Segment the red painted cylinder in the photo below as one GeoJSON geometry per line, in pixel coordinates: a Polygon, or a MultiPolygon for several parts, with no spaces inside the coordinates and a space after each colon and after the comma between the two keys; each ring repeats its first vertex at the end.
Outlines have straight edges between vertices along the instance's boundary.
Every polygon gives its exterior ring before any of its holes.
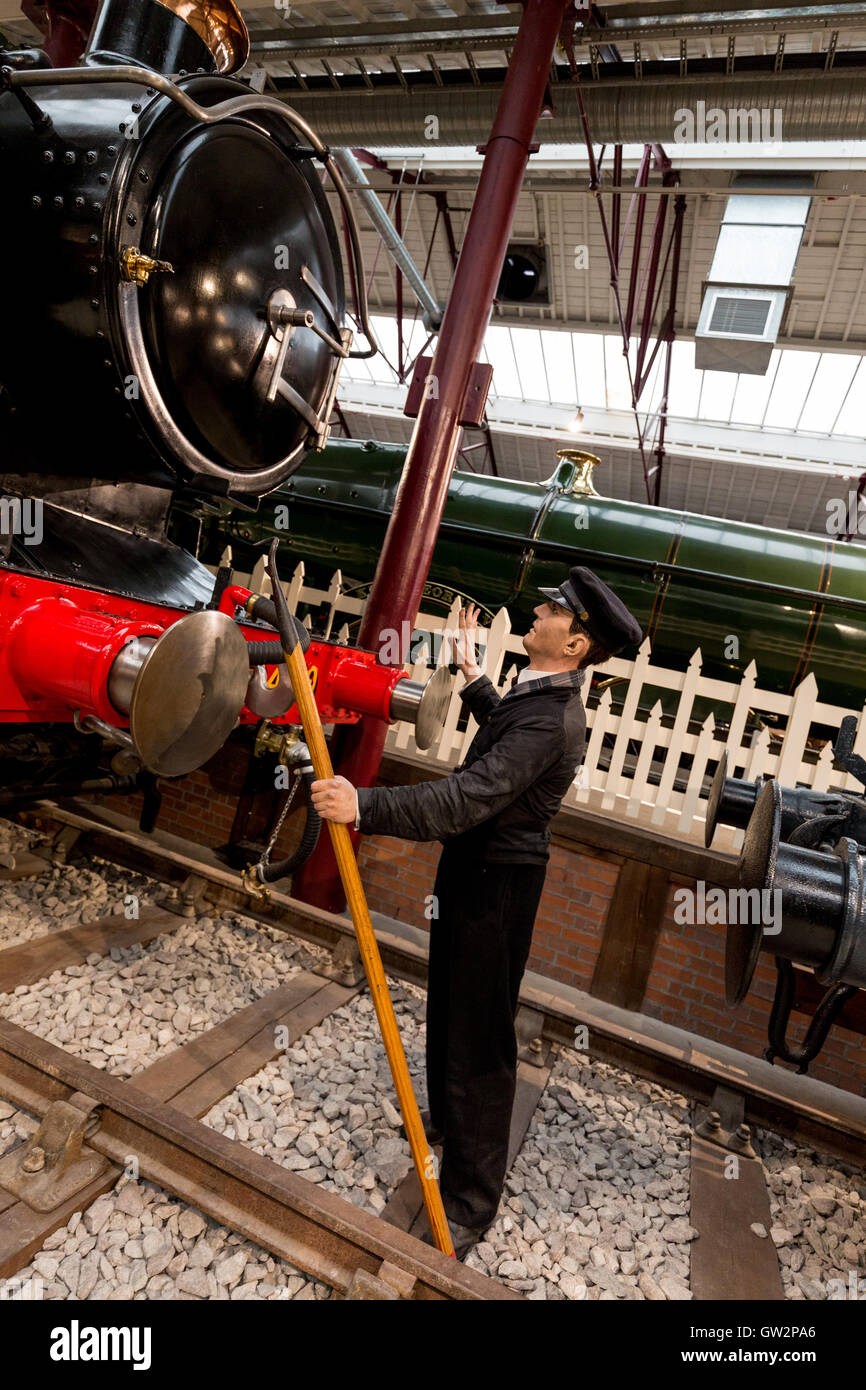
{"type": "Polygon", "coordinates": [[[218,611],[225,613],[230,617],[234,617],[235,608],[244,608],[247,602],[252,596],[252,591],[238,585],[228,585],[223,591],[218,604],[218,611]]]}
{"type": "MultiPolygon", "coordinates": [[[[524,173],[549,74],[550,63],[566,7],[566,0],[526,0],[518,34],[484,161],[430,371],[437,394],[425,395],[413,432],[392,515],[359,632],[358,645],[378,651],[383,631],[403,632],[403,621],[414,622],[428,573],[459,442],[461,417],[473,366],[479,357],[503,263],[524,173]]],[[[339,771],[355,785],[370,785],[375,781],[387,732],[386,723],[366,718],[342,734],[335,758],[339,771]]],[[[345,899],[329,837],[321,837],[317,849],[292,883],[295,896],[331,911],[343,911],[345,899]]]]}
{"type": "Polygon", "coordinates": [[[348,654],[336,664],[332,677],[334,703],[380,720],[388,720],[394,686],[406,676],[402,668],[391,668],[376,664],[363,664],[348,654]]]}
{"type": "Polygon", "coordinates": [[[53,597],[32,604],[19,614],[8,633],[8,656],[10,672],[32,705],[43,699],[52,706],[59,701],[71,709],[94,715],[117,727],[128,723],[125,713],[114,708],[108,696],[108,682],[113,662],[124,646],[136,636],[161,636],[163,629],[154,623],[83,610],[76,604],[62,597],[53,597]]]}

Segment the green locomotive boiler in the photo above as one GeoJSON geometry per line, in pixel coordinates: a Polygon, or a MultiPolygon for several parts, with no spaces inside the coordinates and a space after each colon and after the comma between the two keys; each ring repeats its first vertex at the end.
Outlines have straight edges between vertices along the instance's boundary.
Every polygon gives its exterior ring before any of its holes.
{"type": "MultiPolygon", "coordinates": [[[[598,496],[591,477],[598,459],[579,450],[562,450],[557,468],[547,482],[534,483],[454,471],[423,606],[447,610],[456,594],[480,604],[491,613],[506,605],[517,633],[531,622],[539,587],[555,584],[568,566],[585,563],[611,585],[637,617],[651,641],[654,664],[683,670],[697,647],[701,648],[703,674],[732,681],[754,660],[760,688],[789,694],[811,670],[823,701],[856,709],[862,705],[866,679],[866,556],[862,547],[833,537],[785,531],[598,496]]],[[[237,567],[252,569],[264,539],[278,533],[289,553],[304,561],[308,582],[325,587],[335,569],[362,594],[372,581],[406,454],[404,446],[338,439],[308,459],[286,484],[263,500],[259,513],[232,512],[218,521],[203,519],[197,542],[200,558],[215,564],[228,537],[237,567]]]]}

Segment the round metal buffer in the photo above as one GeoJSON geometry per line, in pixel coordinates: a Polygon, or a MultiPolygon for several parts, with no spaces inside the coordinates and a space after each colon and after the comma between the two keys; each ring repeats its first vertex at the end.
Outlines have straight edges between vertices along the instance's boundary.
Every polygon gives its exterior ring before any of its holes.
{"type": "MultiPolygon", "coordinates": [[[[771,886],[774,879],[781,827],[782,793],[776,780],[767,782],[760,794],[746,832],[738,867],[738,877],[741,888],[762,890],[771,886]]],[[[726,1002],[731,1008],[741,1003],[749,989],[761,947],[762,928],[760,923],[729,922],[727,927],[725,961],[726,1002]]]]}
{"type": "Polygon", "coordinates": [[[429,748],[436,740],[443,730],[450,700],[452,682],[447,668],[443,666],[438,668],[425,684],[417,714],[414,732],[416,746],[423,751],[429,748]]]}
{"type": "Polygon", "coordinates": [[[727,776],[728,760],[727,750],[725,750],[720,759],[712,784],[708,801],[705,824],[705,847],[710,848],[714,835],[718,818],[719,806],[727,776]]]}
{"type": "Polygon", "coordinates": [[[167,777],[181,776],[202,766],[218,751],[234,727],[242,707],[249,678],[249,666],[245,639],[236,624],[224,613],[205,611],[188,615],[169,627],[147,654],[136,681],[130,707],[130,731],[143,763],[150,771],[167,777]]]}

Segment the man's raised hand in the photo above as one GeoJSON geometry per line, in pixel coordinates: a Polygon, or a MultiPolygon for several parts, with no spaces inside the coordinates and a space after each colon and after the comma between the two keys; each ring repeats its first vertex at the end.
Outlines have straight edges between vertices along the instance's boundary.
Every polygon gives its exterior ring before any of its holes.
{"type": "Polygon", "coordinates": [[[474,679],[482,673],[477,661],[475,647],[478,617],[481,609],[476,605],[468,604],[465,608],[461,607],[458,613],[458,635],[456,661],[467,682],[474,679]]]}

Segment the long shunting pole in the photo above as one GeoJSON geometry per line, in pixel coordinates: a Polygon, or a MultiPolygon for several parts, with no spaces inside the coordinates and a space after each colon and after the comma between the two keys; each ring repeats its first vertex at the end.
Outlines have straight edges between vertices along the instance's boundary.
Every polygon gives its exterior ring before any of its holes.
{"type": "MultiPolygon", "coordinates": [[[[386,1052],[392,1077],[431,1229],[438,1249],[453,1257],[454,1251],[435,1171],[436,1163],[424,1131],[384,971],[347,825],[329,821],[327,825],[386,1052]]],[[[332,778],[334,773],[318,710],[310,684],[309,673],[299,642],[295,642],[291,651],[285,649],[293,627],[277,571],[275,556],[277,543],[274,539],[269,556],[269,568],[282,648],[312,763],[317,779],[332,778]]]]}

